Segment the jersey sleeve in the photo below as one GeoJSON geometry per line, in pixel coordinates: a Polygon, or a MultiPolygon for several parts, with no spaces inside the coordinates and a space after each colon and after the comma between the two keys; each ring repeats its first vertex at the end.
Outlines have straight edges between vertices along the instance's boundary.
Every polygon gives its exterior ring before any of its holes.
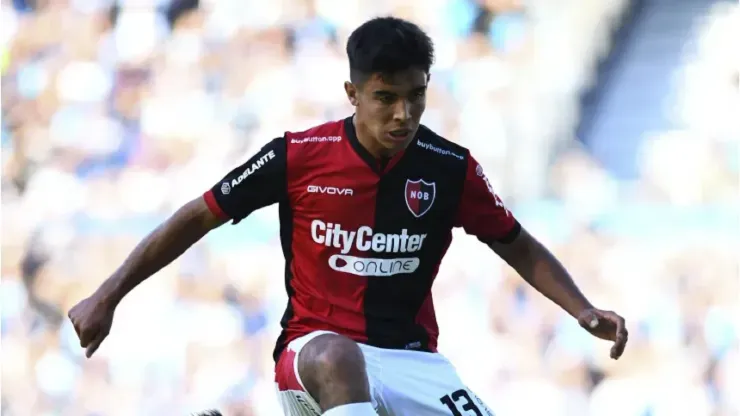
{"type": "Polygon", "coordinates": [[[513,215],[505,206],[500,198],[494,191],[480,164],[471,156],[469,156],[466,175],[463,186],[463,190],[455,221],[455,225],[464,229],[467,234],[474,235],[482,242],[489,245],[494,242],[509,243],[515,240],[522,228],[513,215]]]}
{"type": "Polygon", "coordinates": [[[287,193],[287,152],[286,141],[283,136],[272,140],[242,165],[234,169],[207,191],[203,196],[210,210],[219,217],[226,220],[233,220],[234,225],[256,210],[284,200],[287,193]]]}

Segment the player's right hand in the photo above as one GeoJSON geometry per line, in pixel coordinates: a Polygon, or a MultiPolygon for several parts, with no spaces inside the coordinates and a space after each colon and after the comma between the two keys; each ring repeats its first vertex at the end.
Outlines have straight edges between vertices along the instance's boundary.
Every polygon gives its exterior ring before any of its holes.
{"type": "Polygon", "coordinates": [[[80,341],[80,346],[86,349],[86,357],[90,358],[95,352],[109,333],[112,325],[115,307],[105,302],[94,294],[93,295],[81,301],[77,304],[68,312],[68,316],[72,323],[80,341]]]}

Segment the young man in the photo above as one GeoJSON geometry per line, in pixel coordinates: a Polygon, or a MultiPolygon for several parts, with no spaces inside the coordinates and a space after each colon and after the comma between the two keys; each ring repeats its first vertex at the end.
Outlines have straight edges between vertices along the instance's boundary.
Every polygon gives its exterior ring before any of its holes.
{"type": "Polygon", "coordinates": [[[344,83],[347,97],[356,110],[356,115],[272,140],[251,159],[225,176],[202,196],[185,205],[137,246],[122,266],[90,297],[80,302],[68,313],[89,358],[109,333],[116,306],[130,290],[182,254],[208,232],[230,220],[236,223],[258,209],[278,202],[289,300],[274,354],[276,362],[275,377],[284,411],[290,415],[463,415],[489,415],[493,414],[461,381],[449,361],[436,352],[438,330],[430,291],[439,265],[451,241],[452,227],[462,227],[496,252],[530,284],[569,313],[592,335],[614,342],[611,358],[620,358],[628,339],[623,318],[614,313],[594,308],[580,292],[560,263],[515,220],[491,187],[479,164],[464,148],[446,140],[420,124],[433,56],[432,42],[418,26],[396,18],[376,18],[365,23],[352,34],[347,45],[351,82],[344,83]]]}

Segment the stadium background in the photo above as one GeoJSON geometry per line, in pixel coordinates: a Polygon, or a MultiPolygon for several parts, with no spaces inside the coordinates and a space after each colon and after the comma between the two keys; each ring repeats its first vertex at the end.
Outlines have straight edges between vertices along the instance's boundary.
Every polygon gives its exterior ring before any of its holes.
{"type": "Polygon", "coordinates": [[[2,413],[6,415],[175,415],[217,406],[229,415],[276,415],[270,354],[285,301],[275,208],[261,210],[237,227],[222,227],[136,291],[119,307],[113,332],[94,359],[86,362],[64,314],[108,276],[144,234],[273,136],[350,114],[340,84],[348,77],[343,48],[350,30],[370,16],[390,13],[416,21],[429,31],[438,49],[424,123],[474,151],[496,187],[524,224],[556,251],[597,305],[621,312],[630,324],[630,345],[619,363],[608,360],[608,344],[593,340],[571,320],[528,287],[476,240],[459,235],[441,271],[435,289],[441,329],[441,350],[455,362],[465,380],[501,415],[729,416],[740,414],[740,311],[738,273],[740,103],[738,95],[740,16],[735,3],[704,0],[423,0],[203,0],[196,9],[186,2],[131,0],[2,1],[0,21],[2,40],[2,413]]]}

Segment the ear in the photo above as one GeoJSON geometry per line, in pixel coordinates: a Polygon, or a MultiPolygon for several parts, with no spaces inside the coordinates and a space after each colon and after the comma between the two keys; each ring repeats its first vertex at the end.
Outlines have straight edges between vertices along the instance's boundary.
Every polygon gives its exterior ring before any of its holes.
{"type": "Polygon", "coordinates": [[[347,80],[344,84],[344,88],[348,99],[352,106],[357,107],[359,103],[359,101],[357,95],[358,91],[356,86],[347,80]]]}

